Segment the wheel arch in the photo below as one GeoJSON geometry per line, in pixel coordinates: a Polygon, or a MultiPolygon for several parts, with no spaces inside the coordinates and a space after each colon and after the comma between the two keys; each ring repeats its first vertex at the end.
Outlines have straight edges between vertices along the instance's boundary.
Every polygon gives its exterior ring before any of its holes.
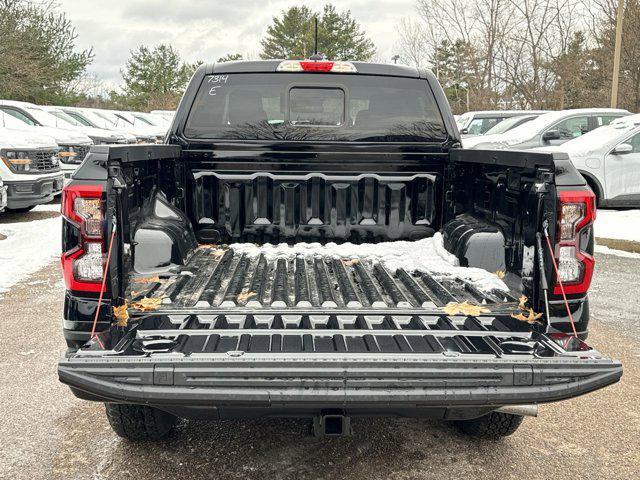
{"type": "Polygon", "coordinates": [[[578,170],[580,174],[584,177],[587,183],[594,192],[596,196],[596,206],[601,206],[605,200],[604,195],[604,189],[602,185],[598,179],[592,174],[588,172],[582,170],[578,170]]]}

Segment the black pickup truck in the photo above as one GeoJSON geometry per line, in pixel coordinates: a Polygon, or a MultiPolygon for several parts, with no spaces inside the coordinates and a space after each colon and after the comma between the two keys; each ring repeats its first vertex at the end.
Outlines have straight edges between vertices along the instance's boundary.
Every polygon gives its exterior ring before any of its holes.
{"type": "Polygon", "coordinates": [[[489,437],[508,435],[542,403],[572,398],[614,383],[622,376],[622,366],[587,345],[589,306],[587,294],[593,272],[594,196],[566,156],[532,152],[464,150],[444,93],[432,73],[402,66],[344,62],[287,60],[224,63],[199,67],[182,99],[164,145],[94,146],[63,194],[63,267],[66,289],[63,328],[69,351],[58,367],[59,378],[80,398],[104,403],[110,423],[118,434],[131,440],[163,437],[180,417],[198,419],[280,416],[311,417],[316,435],[349,434],[351,417],[381,415],[438,418],[453,421],[468,434],[489,437]]]}

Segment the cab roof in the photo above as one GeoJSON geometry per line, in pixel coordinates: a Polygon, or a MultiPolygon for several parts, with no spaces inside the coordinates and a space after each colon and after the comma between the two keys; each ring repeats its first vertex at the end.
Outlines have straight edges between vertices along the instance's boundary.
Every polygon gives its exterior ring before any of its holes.
{"type": "MultiPolygon", "coordinates": [[[[235,61],[206,64],[206,74],[221,73],[275,73],[279,64],[286,60],[261,60],[257,61],[235,61]]],[[[352,75],[360,74],[371,75],[398,76],[404,77],[419,78],[425,76],[420,74],[420,71],[416,68],[403,65],[362,62],[350,62],[356,67],[357,72],[352,75]]]]}

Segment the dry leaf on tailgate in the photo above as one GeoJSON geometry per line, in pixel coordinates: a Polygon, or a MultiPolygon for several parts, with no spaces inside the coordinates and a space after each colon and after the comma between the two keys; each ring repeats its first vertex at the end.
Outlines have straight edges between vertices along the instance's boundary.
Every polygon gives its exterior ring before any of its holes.
{"type": "Polygon", "coordinates": [[[516,314],[511,314],[511,318],[512,317],[516,319],[530,324],[537,323],[540,318],[542,317],[542,313],[535,313],[530,307],[526,316],[522,313],[516,314]]]}
{"type": "Polygon", "coordinates": [[[469,303],[468,301],[465,301],[461,303],[454,302],[450,302],[442,309],[449,315],[454,316],[460,314],[477,317],[483,313],[487,313],[490,311],[487,308],[469,303]]]}
{"type": "Polygon", "coordinates": [[[519,299],[519,303],[518,307],[521,309],[526,311],[527,309],[526,304],[528,300],[528,299],[525,295],[521,295],[519,299]]]}
{"type": "Polygon", "coordinates": [[[257,294],[257,293],[249,291],[250,292],[247,292],[241,293],[237,295],[237,300],[240,302],[245,302],[258,295],[257,294]]]}
{"type": "Polygon", "coordinates": [[[160,278],[157,276],[153,277],[142,277],[134,279],[133,280],[134,283],[150,283],[159,282],[160,278]]]}
{"type": "Polygon", "coordinates": [[[117,325],[121,327],[126,327],[129,319],[128,309],[128,305],[126,302],[122,305],[117,307],[113,307],[113,313],[117,321],[117,325]]]}
{"type": "Polygon", "coordinates": [[[348,266],[352,266],[358,263],[359,263],[359,259],[351,259],[347,260],[343,260],[344,265],[348,266]]]}
{"type": "Polygon", "coordinates": [[[152,298],[144,298],[138,301],[131,303],[131,308],[144,312],[156,310],[161,304],[163,299],[160,297],[156,297],[152,298]]]}
{"type": "Polygon", "coordinates": [[[503,279],[505,276],[505,272],[501,270],[497,270],[497,271],[493,273],[500,279],[503,279]]]}
{"type": "Polygon", "coordinates": [[[217,258],[222,257],[226,252],[226,250],[222,249],[215,249],[211,254],[217,258]]]}

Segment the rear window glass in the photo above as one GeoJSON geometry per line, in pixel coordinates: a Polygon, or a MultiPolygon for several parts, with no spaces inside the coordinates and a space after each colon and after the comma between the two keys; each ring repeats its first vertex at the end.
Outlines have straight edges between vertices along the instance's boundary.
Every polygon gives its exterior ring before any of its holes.
{"type": "Polygon", "coordinates": [[[339,126],[343,124],[345,107],[345,98],[343,90],[336,88],[331,89],[309,88],[302,88],[296,87],[289,90],[289,119],[291,124],[295,126],[339,126]]]}
{"type": "Polygon", "coordinates": [[[185,127],[186,136],[192,138],[249,140],[359,141],[386,142],[418,142],[441,141],[447,137],[441,116],[427,82],[419,79],[362,75],[308,74],[282,73],[260,74],[246,74],[209,75],[203,82],[194,102],[185,127]]]}

